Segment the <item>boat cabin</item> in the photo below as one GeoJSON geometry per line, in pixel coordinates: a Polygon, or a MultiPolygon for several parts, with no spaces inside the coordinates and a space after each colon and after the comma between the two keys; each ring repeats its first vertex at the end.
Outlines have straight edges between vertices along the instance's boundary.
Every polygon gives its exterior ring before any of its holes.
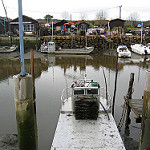
{"type": "Polygon", "coordinates": [[[94,96],[92,95],[98,96],[100,93],[99,87],[100,89],[100,87],[98,83],[97,82],[93,82],[93,80],[80,80],[77,82],[78,81],[74,81],[73,85],[72,83],[73,90],[73,94],[74,96],[79,95],[85,95],[92,96],[90,95],[94,96]]]}
{"type": "Polygon", "coordinates": [[[75,114],[75,118],[78,120],[83,119],[92,119],[96,120],[98,116],[99,110],[99,103],[100,87],[98,83],[97,82],[93,82],[93,80],[86,80],[86,79],[84,80],[74,81],[71,87],[72,87],[72,103],[73,113],[75,114]]]}

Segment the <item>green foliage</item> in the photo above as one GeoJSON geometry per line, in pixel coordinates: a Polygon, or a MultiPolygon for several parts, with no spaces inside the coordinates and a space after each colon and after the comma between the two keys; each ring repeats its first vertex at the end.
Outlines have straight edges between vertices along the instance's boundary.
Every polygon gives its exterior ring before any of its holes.
{"type": "Polygon", "coordinates": [[[51,22],[50,21],[53,17],[54,16],[47,14],[44,18],[47,22],[51,22]]]}

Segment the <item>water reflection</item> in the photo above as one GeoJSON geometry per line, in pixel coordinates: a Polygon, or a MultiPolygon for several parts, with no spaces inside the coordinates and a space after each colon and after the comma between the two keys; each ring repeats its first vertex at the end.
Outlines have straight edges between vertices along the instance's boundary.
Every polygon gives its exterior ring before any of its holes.
{"type": "MultiPolygon", "coordinates": [[[[62,90],[66,84],[72,81],[72,76],[69,76],[70,73],[74,76],[78,76],[86,71],[89,78],[93,78],[101,83],[102,86],[105,86],[102,69],[103,66],[105,72],[108,84],[108,90],[111,97],[113,96],[115,80],[116,63],[116,57],[114,56],[95,55],[87,56],[56,56],[42,55],[34,60],[35,76],[35,80],[37,112],[38,138],[38,145],[39,149],[49,149],[52,141],[56,126],[59,113],[60,105],[60,96],[62,90]]],[[[118,77],[116,93],[115,118],[117,125],[120,119],[122,110],[122,106],[124,102],[123,96],[125,96],[127,92],[129,77],[130,73],[133,72],[135,73],[135,81],[133,97],[139,98],[143,93],[144,88],[145,72],[150,66],[149,58],[139,57],[128,59],[122,59],[118,60],[118,77]]],[[[20,74],[20,62],[18,58],[10,59],[5,58],[0,60],[0,89],[1,87],[0,96],[0,114],[5,114],[9,119],[14,118],[14,113],[7,114],[4,110],[8,107],[10,112],[14,112],[12,105],[9,105],[13,100],[13,93],[11,93],[13,87],[11,78],[15,74],[20,74]],[[7,80],[9,81],[9,85],[3,81],[7,80]]],[[[140,133],[139,129],[132,127],[135,126],[140,126],[140,124],[137,125],[134,121],[134,114],[131,114],[131,124],[126,131],[124,125],[120,133],[122,137],[127,149],[131,149],[137,147],[132,143],[136,144],[139,143],[139,139],[140,133]],[[128,146],[130,142],[130,147],[128,146]]],[[[28,115],[34,112],[35,105],[34,102],[28,102],[26,108],[32,108],[27,114],[28,115]]],[[[31,73],[31,64],[28,58],[25,62],[25,67],[26,72],[31,73]]],[[[32,116],[32,124],[34,127],[33,131],[36,130],[36,118],[35,113],[32,116]]],[[[7,129],[9,133],[11,127],[3,126],[0,133],[6,131],[7,129]]],[[[0,115],[1,123],[5,124],[9,124],[9,121],[5,121],[6,117],[1,117],[0,115]]],[[[22,104],[16,104],[17,107],[20,108],[22,104]]],[[[18,124],[19,128],[23,125],[22,124],[18,124]]],[[[13,123],[12,128],[17,124],[13,123]]],[[[21,120],[17,117],[17,122],[21,120]]],[[[35,137],[37,130],[34,134],[35,137]]]]}

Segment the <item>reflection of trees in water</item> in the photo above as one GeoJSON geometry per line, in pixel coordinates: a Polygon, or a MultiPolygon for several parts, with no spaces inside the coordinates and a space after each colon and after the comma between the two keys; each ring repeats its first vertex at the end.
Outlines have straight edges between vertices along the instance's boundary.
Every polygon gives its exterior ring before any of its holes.
{"type": "MultiPolygon", "coordinates": [[[[74,70],[76,70],[78,66],[79,68],[80,66],[80,70],[85,70],[86,64],[87,66],[91,66],[93,67],[97,70],[98,69],[102,66],[103,66],[110,69],[115,70],[116,64],[115,65],[116,59],[116,57],[112,56],[102,56],[98,55],[100,56],[93,55],[91,58],[85,57],[68,57],[70,56],[66,57],[56,57],[56,65],[58,65],[65,69],[66,71],[66,69],[71,67],[74,66],[74,70]]],[[[119,69],[122,69],[123,67],[123,65],[119,65],[119,69]]]]}
{"type": "MultiPolygon", "coordinates": [[[[86,66],[92,66],[94,69],[99,70],[100,67],[102,66],[111,70],[115,71],[116,67],[115,61],[116,63],[116,57],[114,56],[97,55],[85,56],[77,56],[79,55],[73,56],[48,56],[48,55],[41,58],[38,58],[34,59],[35,78],[39,77],[41,74],[41,72],[47,70],[49,66],[59,66],[64,69],[64,73],[68,68],[74,67],[74,71],[76,71],[78,67],[81,70],[85,70],[86,66]]],[[[16,74],[19,74],[21,70],[21,65],[19,59],[13,59],[15,60],[9,59],[0,59],[0,80],[4,80],[16,74]]],[[[149,68],[149,61],[146,60],[142,62],[137,62],[135,63],[131,61],[126,63],[119,63],[118,66],[118,71],[122,70],[125,64],[126,65],[136,65],[143,68],[149,68]]],[[[28,60],[25,60],[25,70],[27,73],[31,73],[31,64],[30,59],[26,59],[28,60]]]]}
{"type": "MultiPolygon", "coordinates": [[[[20,73],[21,69],[21,65],[19,60],[18,59],[14,60],[8,59],[0,59],[0,81],[3,80],[8,79],[6,78],[12,77],[12,76],[20,73]]],[[[41,75],[42,71],[49,69],[48,68],[48,64],[45,64],[41,63],[41,59],[35,59],[34,62],[35,65],[34,66],[35,72],[34,70],[35,74],[35,78],[39,77],[41,75]]],[[[25,60],[25,70],[26,72],[31,74],[31,64],[30,60],[25,60]]]]}

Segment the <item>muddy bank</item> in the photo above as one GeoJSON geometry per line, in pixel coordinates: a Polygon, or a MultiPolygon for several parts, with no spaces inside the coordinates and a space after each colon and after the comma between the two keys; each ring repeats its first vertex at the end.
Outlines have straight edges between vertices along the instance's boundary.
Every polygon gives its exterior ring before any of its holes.
{"type": "Polygon", "coordinates": [[[0,135],[0,150],[18,150],[18,142],[17,135],[15,134],[8,134],[6,135],[0,135]]]}

